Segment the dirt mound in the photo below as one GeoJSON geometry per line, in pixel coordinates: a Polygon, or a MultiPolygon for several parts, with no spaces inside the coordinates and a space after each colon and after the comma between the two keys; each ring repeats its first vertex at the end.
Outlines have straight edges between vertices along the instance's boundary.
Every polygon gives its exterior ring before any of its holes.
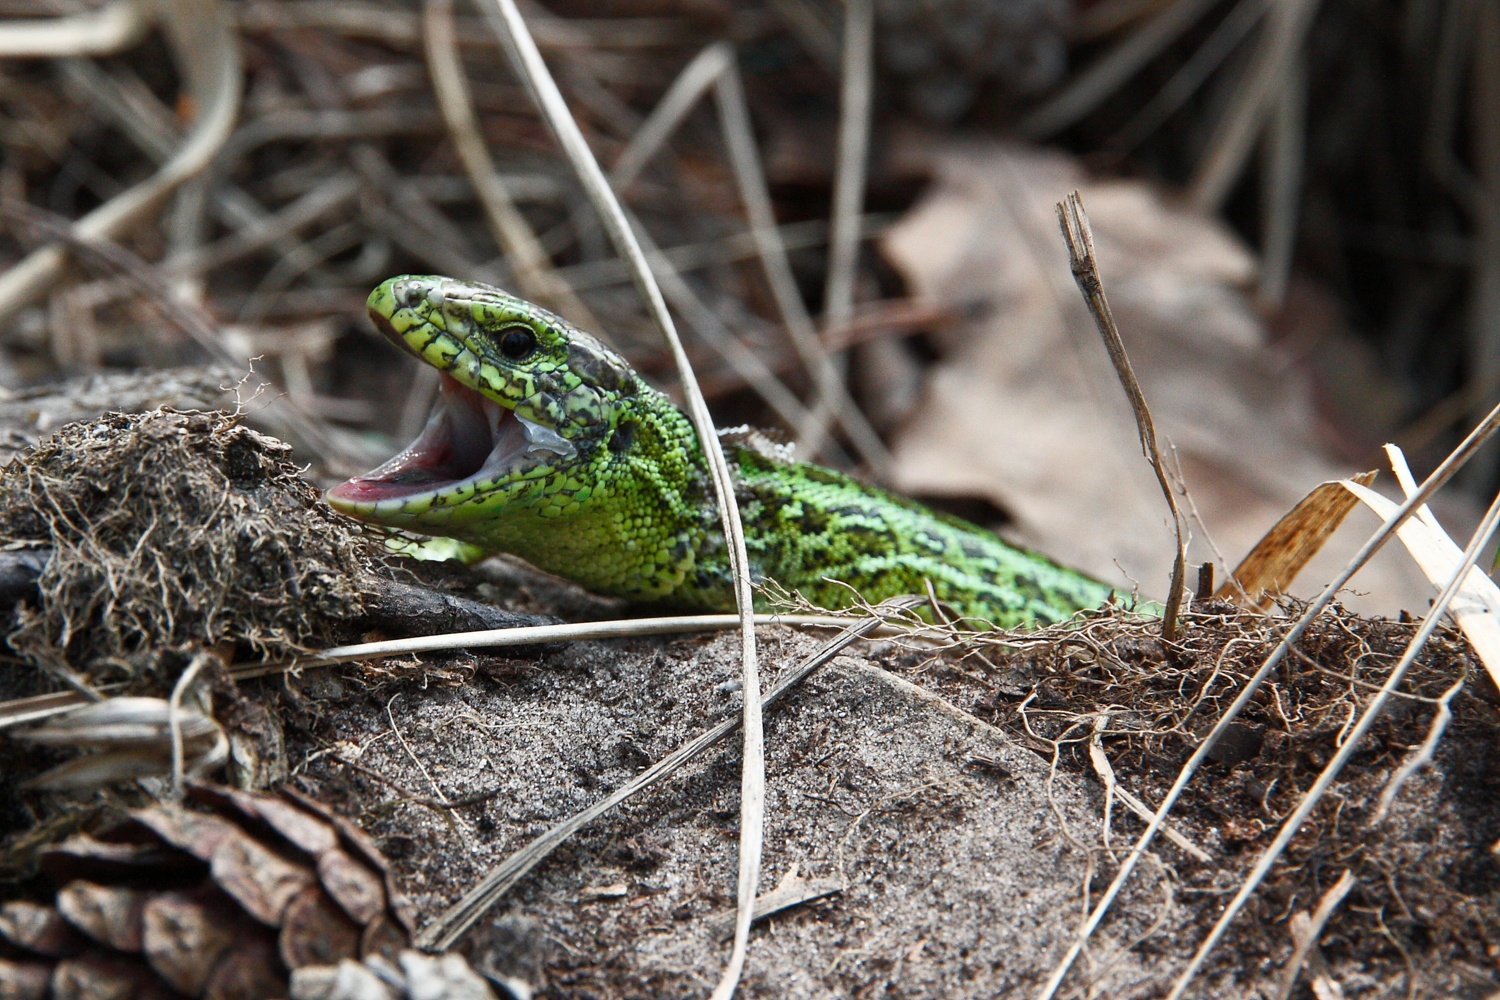
{"type": "MultiPolygon", "coordinates": [[[[1285,922],[1296,911],[1309,911],[1346,870],[1355,886],[1322,936],[1322,951],[1348,990],[1407,980],[1448,996],[1493,983],[1493,962],[1500,949],[1500,854],[1500,750],[1496,744],[1500,697],[1459,633],[1445,624],[1425,647],[1393,701],[1235,924],[1213,967],[1229,981],[1284,962],[1292,939],[1285,922]],[[1452,711],[1431,764],[1398,785],[1400,794],[1382,805],[1401,766],[1431,734],[1442,702],[1452,711]]],[[[893,667],[1006,733],[1051,762],[1054,771],[1100,782],[1102,758],[1120,786],[1154,806],[1164,796],[1178,769],[1279,641],[1288,620],[1212,602],[1195,604],[1180,643],[1166,648],[1158,640],[1159,625],[1106,615],[1079,630],[1050,629],[1005,647],[999,635],[962,641],[938,657],[907,651],[893,667]]],[[[1176,895],[1190,922],[1205,929],[1346,737],[1363,707],[1410,642],[1418,623],[1357,616],[1336,605],[1313,621],[1289,660],[1264,684],[1181,799],[1171,821],[1215,860],[1202,864],[1166,848],[1180,879],[1176,895]]],[[[1107,883],[1138,824],[1117,805],[1115,843],[1101,855],[1098,889],[1107,883]]]]}
{"type": "Polygon", "coordinates": [[[336,641],[363,609],[365,583],[384,560],[380,542],[322,505],[319,493],[288,460],[291,446],[242,426],[238,417],[222,412],[181,412],[165,407],[139,414],[108,414],[94,421],[69,424],[0,471],[0,547],[52,549],[40,578],[38,606],[21,608],[7,642],[31,663],[60,676],[97,684],[159,675],[163,659],[195,645],[244,644],[260,655],[280,655],[336,641]]]}

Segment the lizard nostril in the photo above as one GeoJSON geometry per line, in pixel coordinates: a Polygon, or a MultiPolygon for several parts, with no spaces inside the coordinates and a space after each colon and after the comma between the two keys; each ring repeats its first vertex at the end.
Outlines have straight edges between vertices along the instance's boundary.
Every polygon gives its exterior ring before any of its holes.
{"type": "Polygon", "coordinates": [[[400,304],[407,308],[416,308],[425,297],[423,290],[415,284],[400,284],[394,289],[395,297],[400,304]]]}

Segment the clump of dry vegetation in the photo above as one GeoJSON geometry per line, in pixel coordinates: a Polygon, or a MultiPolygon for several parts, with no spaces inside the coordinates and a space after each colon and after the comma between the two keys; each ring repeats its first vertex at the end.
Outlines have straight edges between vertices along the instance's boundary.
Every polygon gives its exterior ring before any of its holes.
{"type": "Polygon", "coordinates": [[[0,471],[0,547],[51,549],[37,584],[41,599],[20,610],[8,644],[33,664],[63,677],[81,672],[92,682],[159,680],[163,657],[197,646],[243,644],[262,656],[280,655],[330,643],[364,610],[364,582],[383,561],[381,544],[321,504],[319,491],[300,476],[286,444],[243,426],[238,417],[225,413],[179,412],[165,407],[138,415],[110,414],[96,421],[70,424],[0,471]]]}
{"type": "MultiPolygon", "coordinates": [[[[1445,625],[1424,648],[1395,702],[1364,741],[1336,784],[1292,841],[1233,932],[1216,963],[1220,974],[1253,975],[1260,962],[1284,963],[1292,945],[1285,921],[1296,911],[1311,911],[1346,870],[1354,884],[1320,940],[1325,960],[1344,970],[1345,987],[1392,982],[1404,975],[1449,992],[1485,984],[1500,942],[1500,875],[1492,854],[1500,838],[1500,751],[1493,738],[1500,724],[1500,696],[1459,632],[1445,625]],[[1453,713],[1430,766],[1411,775],[1392,798],[1399,769],[1431,735],[1442,703],[1453,713]]],[[[963,635],[942,651],[904,650],[890,658],[895,668],[1022,741],[1055,769],[1115,786],[1155,809],[1183,763],[1280,640],[1288,622],[1215,601],[1194,604],[1178,642],[1162,643],[1159,623],[1120,613],[1031,635],[963,635]]],[[[1176,900],[1193,912],[1191,922],[1206,928],[1347,735],[1361,708],[1412,639],[1417,623],[1356,616],[1335,605],[1316,618],[1281,669],[1265,682],[1173,811],[1171,825],[1214,862],[1169,847],[1165,854],[1180,880],[1176,900]]],[[[1103,889],[1141,828],[1120,797],[1112,805],[1114,834],[1089,846],[1100,864],[1095,889],[1103,889]]],[[[1291,601],[1283,609],[1294,617],[1303,607],[1291,601]]]]}

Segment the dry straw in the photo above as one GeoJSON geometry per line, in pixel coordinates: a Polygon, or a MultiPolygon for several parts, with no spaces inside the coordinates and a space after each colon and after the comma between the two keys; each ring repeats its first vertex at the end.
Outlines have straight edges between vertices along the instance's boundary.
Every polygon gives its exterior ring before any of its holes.
{"type": "Polygon", "coordinates": [[[743,719],[744,731],[737,919],[734,946],[728,966],[714,995],[717,1000],[733,995],[743,965],[756,892],[762,844],[764,809],[764,750],[749,563],[731,474],[704,398],[651,269],[621,206],[565,102],[514,0],[496,0],[513,62],[555,134],[615,246],[627,262],[636,285],[667,342],[679,375],[687,407],[708,463],[727,543],[741,624],[744,702],[743,719]]]}

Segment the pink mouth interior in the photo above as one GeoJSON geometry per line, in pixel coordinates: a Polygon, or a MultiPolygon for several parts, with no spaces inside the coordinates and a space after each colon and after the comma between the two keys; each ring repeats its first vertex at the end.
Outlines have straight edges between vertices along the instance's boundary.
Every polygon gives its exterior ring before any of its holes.
{"type": "Polygon", "coordinates": [[[437,491],[474,477],[501,458],[501,425],[506,421],[516,422],[513,413],[442,373],[440,403],[419,437],[408,447],[376,469],[334,487],[328,495],[331,500],[365,504],[437,491]]]}

